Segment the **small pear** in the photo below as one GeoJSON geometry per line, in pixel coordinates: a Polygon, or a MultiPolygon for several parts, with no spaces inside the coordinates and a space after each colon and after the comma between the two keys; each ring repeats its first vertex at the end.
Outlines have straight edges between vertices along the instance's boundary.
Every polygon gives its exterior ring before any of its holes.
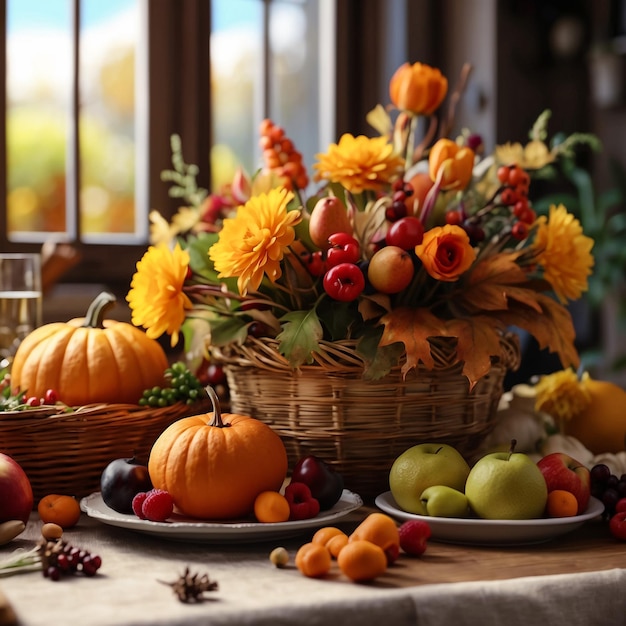
{"type": "Polygon", "coordinates": [[[470,512],[468,499],[464,493],[451,487],[444,485],[433,485],[423,491],[420,498],[429,516],[453,518],[463,518],[468,517],[470,512]]]}
{"type": "Polygon", "coordinates": [[[315,205],[311,213],[309,224],[309,231],[311,239],[315,245],[321,249],[328,249],[330,246],[328,239],[330,235],[340,232],[352,234],[353,232],[345,205],[340,199],[334,196],[328,196],[319,200],[315,205]]]}

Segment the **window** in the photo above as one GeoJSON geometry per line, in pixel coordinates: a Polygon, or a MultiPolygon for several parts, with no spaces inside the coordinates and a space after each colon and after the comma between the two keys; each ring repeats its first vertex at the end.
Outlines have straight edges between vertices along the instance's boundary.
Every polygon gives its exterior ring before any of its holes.
{"type": "Polygon", "coordinates": [[[55,0],[0,0],[5,37],[3,82],[6,126],[0,129],[0,138],[6,145],[5,160],[0,160],[0,190],[8,200],[0,205],[0,246],[4,249],[37,249],[48,239],[74,243],[84,260],[66,276],[72,282],[99,282],[123,294],[148,240],[148,209],[157,207],[166,214],[177,208],[159,174],[170,165],[170,135],[175,132],[182,135],[184,158],[201,166],[201,184],[210,188],[226,180],[239,162],[252,174],[259,162],[257,126],[266,115],[283,126],[310,164],[319,148],[334,139],[334,0],[55,0]]]}

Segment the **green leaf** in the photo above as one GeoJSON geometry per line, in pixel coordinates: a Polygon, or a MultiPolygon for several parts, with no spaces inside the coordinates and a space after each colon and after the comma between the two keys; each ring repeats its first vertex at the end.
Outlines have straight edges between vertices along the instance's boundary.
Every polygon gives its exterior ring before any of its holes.
{"type": "Polygon", "coordinates": [[[247,336],[247,322],[239,317],[229,317],[215,322],[211,322],[210,344],[219,347],[232,343],[243,343],[247,336]]]}
{"type": "Polygon", "coordinates": [[[210,247],[218,240],[218,233],[204,233],[197,236],[189,236],[186,248],[190,256],[190,266],[194,272],[210,281],[214,283],[219,283],[213,264],[208,255],[210,247]]]}
{"type": "Polygon", "coordinates": [[[320,302],[317,308],[317,312],[319,319],[331,340],[336,340],[343,339],[351,335],[350,328],[356,322],[360,322],[361,318],[358,312],[357,304],[354,302],[340,302],[327,298],[320,302]]]}
{"type": "Polygon", "coordinates": [[[290,312],[281,318],[283,329],[277,337],[279,344],[278,349],[281,354],[286,357],[294,369],[305,363],[309,364],[313,362],[313,353],[320,351],[319,343],[323,335],[323,329],[316,312],[314,309],[307,311],[298,311],[290,312]]]}

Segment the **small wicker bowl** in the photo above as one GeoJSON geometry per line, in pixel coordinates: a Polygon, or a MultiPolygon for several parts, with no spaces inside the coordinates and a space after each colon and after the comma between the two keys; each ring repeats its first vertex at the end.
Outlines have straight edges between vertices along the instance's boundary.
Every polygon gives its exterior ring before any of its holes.
{"type": "Polygon", "coordinates": [[[61,407],[50,407],[10,412],[0,412],[0,450],[18,462],[30,480],[36,504],[44,496],[51,493],[71,495],[80,498],[100,489],[100,479],[103,469],[114,459],[135,457],[139,462],[146,463],[153,444],[166,427],[182,417],[201,413],[208,407],[202,402],[189,405],[181,403],[157,409],[125,404],[97,404],[87,405],[68,412],[61,407]]]}

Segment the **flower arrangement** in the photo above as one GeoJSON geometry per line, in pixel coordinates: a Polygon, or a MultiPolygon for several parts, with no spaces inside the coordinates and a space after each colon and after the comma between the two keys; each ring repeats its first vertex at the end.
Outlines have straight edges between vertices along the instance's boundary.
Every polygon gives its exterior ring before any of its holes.
{"type": "Polygon", "coordinates": [[[294,369],[314,362],[322,341],[354,340],[367,379],[379,379],[400,364],[403,374],[420,365],[433,369],[432,341],[441,338],[451,341],[471,387],[490,370],[492,359],[501,357],[501,334],[510,326],[526,329],[542,346],[559,355],[564,368],[578,365],[574,327],[566,305],[584,294],[593,265],[592,240],[584,234],[580,222],[561,205],[550,207],[548,215],[537,215],[528,194],[532,179],[563,156],[571,157],[579,143],[596,144],[594,137],[577,133],[549,146],[547,135],[548,111],[539,117],[526,144],[503,144],[487,155],[480,137],[465,131],[455,138],[445,136],[462,88],[448,94],[448,82],[438,69],[419,63],[399,66],[389,83],[390,106],[377,106],[367,117],[377,137],[345,135],[317,156],[311,183],[301,155],[281,127],[267,119],[259,127],[264,163],[252,177],[239,170],[228,188],[212,195],[196,186],[197,167],[183,161],[180,137],[172,137],[173,168],[161,176],[171,184],[170,193],[185,203],[169,223],[156,210],[151,213],[151,245],[137,266],[127,297],[135,324],[144,327],[151,338],[170,333],[173,346],[183,333],[187,352],[206,353],[210,347],[245,343],[250,336],[274,338],[279,352],[294,369]],[[448,118],[438,115],[447,95],[451,104],[448,118]]]}

